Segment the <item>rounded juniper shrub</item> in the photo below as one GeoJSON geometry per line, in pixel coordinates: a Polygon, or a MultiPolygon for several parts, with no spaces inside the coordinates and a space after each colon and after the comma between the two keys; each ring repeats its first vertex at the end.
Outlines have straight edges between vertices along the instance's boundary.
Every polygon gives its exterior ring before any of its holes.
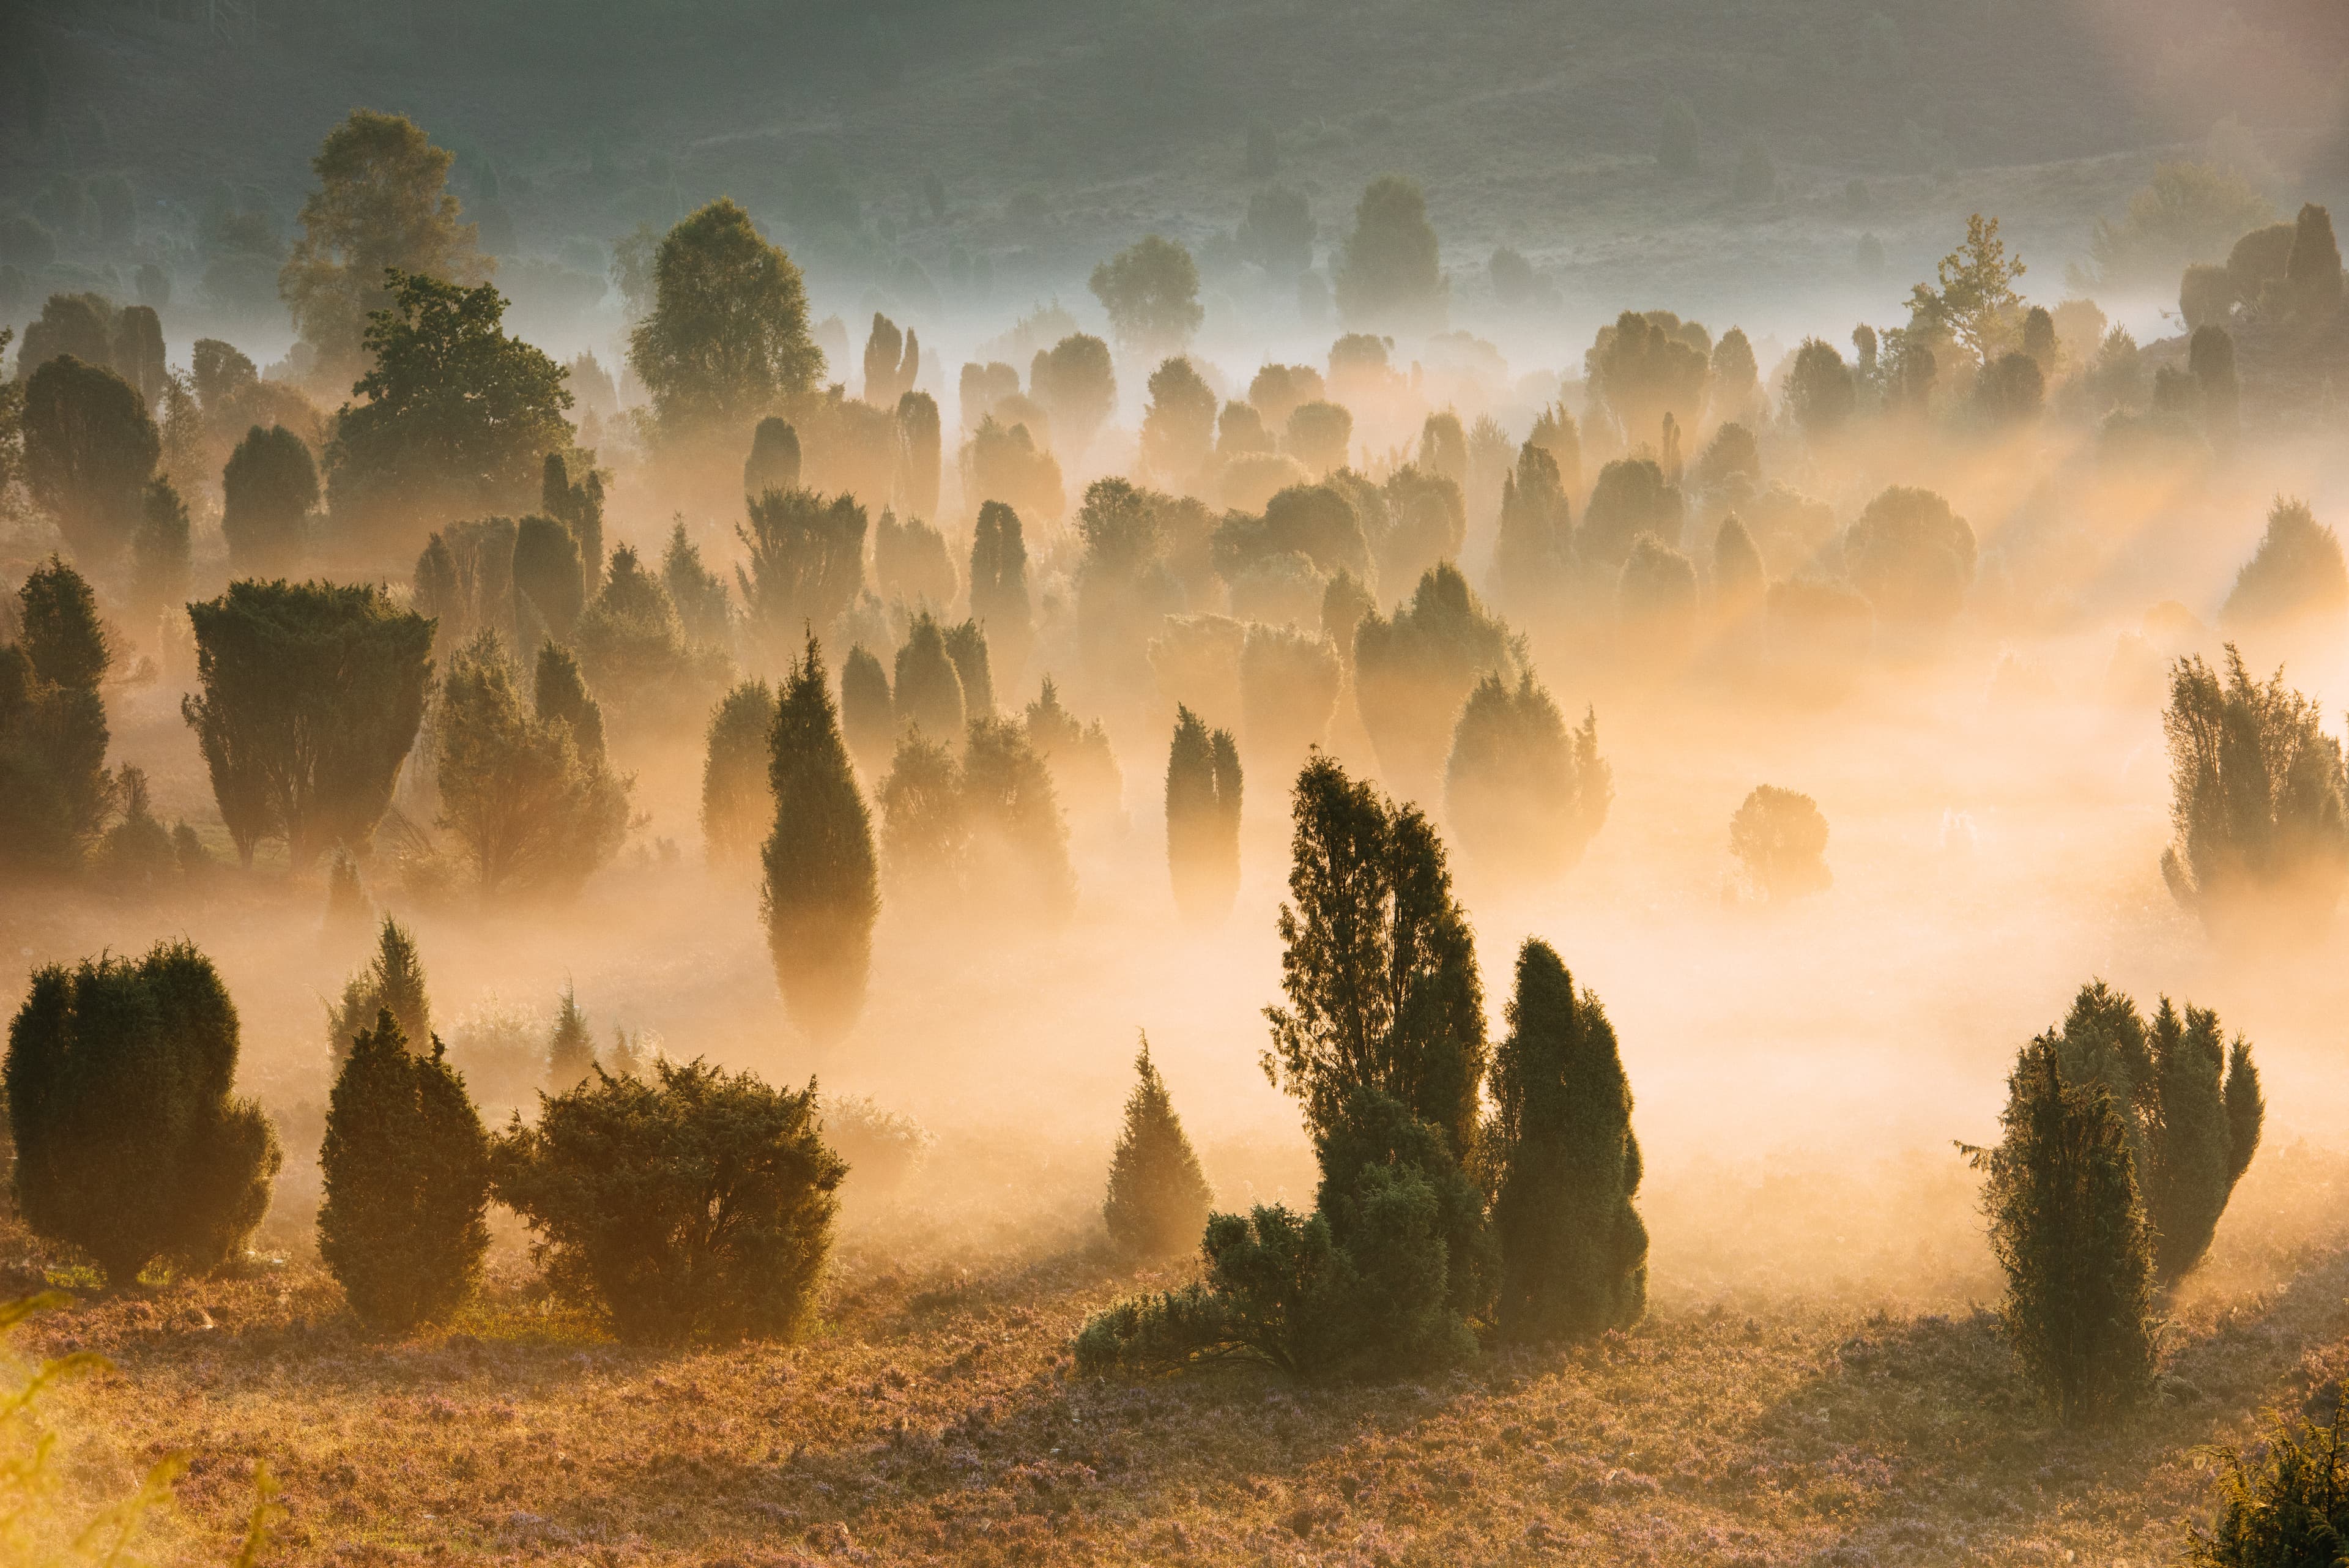
{"type": "Polygon", "coordinates": [[[822,1141],[815,1084],[797,1091],[775,1089],[749,1074],[729,1075],[698,1058],[689,1064],[656,1060],[648,1079],[602,1074],[544,1102],[535,1127],[514,1118],[492,1145],[492,1192],[521,1215],[535,1234],[533,1253],[559,1294],[600,1311],[624,1338],[662,1343],[792,1337],[809,1323],[832,1241],[838,1190],[848,1167],[822,1141]]]}
{"type": "Polygon", "coordinates": [[[140,960],[110,957],[36,971],[27,997],[12,1022],[0,1088],[5,1090],[16,1157],[13,1190],[17,1213],[35,1236],[79,1249],[97,1264],[112,1288],[125,1288],[157,1260],[198,1272],[217,1268],[242,1248],[264,1217],[282,1157],[274,1126],[253,1100],[231,1097],[239,1048],[238,1016],[216,971],[202,952],[183,942],[160,944],[140,960]]]}
{"type": "Polygon", "coordinates": [[[437,1037],[429,1056],[414,1051],[388,1007],[357,1038],[332,1090],[320,1159],[325,1197],[317,1218],[319,1256],[342,1286],[355,1313],[372,1328],[395,1332],[445,1319],[473,1290],[486,1249],[489,1139],[460,1073],[449,1065],[437,1037]]]}

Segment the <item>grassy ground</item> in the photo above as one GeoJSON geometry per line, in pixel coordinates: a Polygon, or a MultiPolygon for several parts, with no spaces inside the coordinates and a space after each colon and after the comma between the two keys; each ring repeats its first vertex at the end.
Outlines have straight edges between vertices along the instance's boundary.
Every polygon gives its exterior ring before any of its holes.
{"type": "Polygon", "coordinates": [[[775,1564],[817,1562],[1088,1563],[2163,1563],[2207,1500],[2207,1445],[2256,1436],[2261,1407],[2302,1407],[2349,1371],[2349,1232],[2339,1225],[2349,1166],[2287,1147],[2230,1214],[2212,1258],[2176,1300],[2159,1395],[2119,1428],[2089,1435],[2053,1428],[2017,1383],[1990,1314],[1951,1298],[1916,1300],[1898,1277],[1816,1296],[1659,1274],[1657,1310],[1635,1331],[1571,1350],[1494,1353],[1470,1372],[1400,1387],[1319,1389],[1244,1371],[1138,1386],[1072,1382],[1066,1347],[1083,1314],[1120,1292],[1182,1273],[1124,1277],[1075,1204],[1010,1211],[955,1196],[941,1178],[850,1222],[818,1332],[806,1344],[676,1352],[621,1346],[536,1292],[517,1255],[504,1252],[486,1294],[449,1329],[391,1343],[364,1337],[316,1264],[296,1259],[230,1281],[151,1285],[42,1319],[26,1348],[104,1350],[120,1374],[67,1393],[55,1407],[77,1485],[113,1490],[169,1450],[191,1455],[175,1510],[152,1539],[166,1562],[223,1562],[243,1525],[254,1461],[265,1459],[285,1489],[275,1561],[775,1564]]]}

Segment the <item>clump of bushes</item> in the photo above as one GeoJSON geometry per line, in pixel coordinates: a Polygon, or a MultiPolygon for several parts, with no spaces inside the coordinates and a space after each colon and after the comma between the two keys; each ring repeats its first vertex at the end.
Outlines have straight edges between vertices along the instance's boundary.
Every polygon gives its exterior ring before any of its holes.
{"type": "Polygon", "coordinates": [[[1433,798],[1462,707],[1479,680],[1488,674],[1516,675],[1525,664],[1519,642],[1501,620],[1488,614],[1455,567],[1443,563],[1422,576],[1410,602],[1389,618],[1373,610],[1360,620],[1353,640],[1357,698],[1363,722],[1382,765],[1400,790],[1412,798],[1433,798]]]}
{"type": "Polygon", "coordinates": [[[1179,707],[1166,768],[1164,794],[1168,858],[1176,904],[1188,919],[1216,921],[1229,912],[1240,880],[1239,837],[1243,794],[1242,768],[1232,735],[1226,730],[1210,731],[1187,707],[1179,707]]]}
{"type": "Polygon", "coordinates": [[[2349,877],[2349,771],[2340,742],[2323,732],[2318,703],[2285,685],[2281,669],[2265,683],[2254,681],[2230,643],[2222,677],[2196,655],[2174,663],[2163,723],[2170,760],[2172,837],[2160,863],[2171,896],[2215,934],[2239,938],[2257,931],[2282,935],[2323,929],[2349,877]]]}
{"type": "Polygon", "coordinates": [[[624,1337],[664,1343],[792,1337],[812,1318],[846,1166],[821,1139],[814,1084],[798,1091],[776,1090],[748,1074],[728,1075],[698,1059],[684,1064],[657,1060],[648,1079],[603,1075],[544,1100],[535,1127],[514,1117],[492,1151],[492,1194],[519,1213],[534,1233],[533,1254],[560,1294],[604,1314],[624,1337]]]}
{"type": "Polygon", "coordinates": [[[156,1261],[200,1273],[219,1268],[243,1248],[263,1219],[282,1158],[274,1127],[254,1101],[233,1096],[240,1039],[237,1014],[212,964],[191,944],[160,943],[140,960],[111,957],[38,969],[10,1026],[5,1065],[0,1071],[16,1157],[12,1189],[17,1212],[33,1234],[85,1252],[116,1290],[129,1287],[156,1261]]]}
{"type": "Polygon", "coordinates": [[[1059,921],[1074,908],[1075,886],[1066,828],[1050,769],[1030,741],[1025,727],[1002,719],[974,719],[968,726],[960,756],[918,732],[907,732],[880,788],[883,858],[894,884],[939,900],[949,909],[1059,921]]]}

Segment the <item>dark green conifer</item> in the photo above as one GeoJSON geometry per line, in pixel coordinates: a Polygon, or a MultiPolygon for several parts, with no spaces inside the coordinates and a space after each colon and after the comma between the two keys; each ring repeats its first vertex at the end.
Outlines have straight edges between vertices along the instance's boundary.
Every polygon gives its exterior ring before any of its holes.
{"type": "Polygon", "coordinates": [[[1518,955],[1515,993],[1508,1006],[1509,1033],[1495,1053],[1492,1103],[1481,1152],[1493,1190],[1493,1220],[1502,1251],[1498,1316],[1503,1333],[1523,1339],[1582,1338],[1636,1322],[1645,1308],[1648,1237],[1633,1202],[1641,1178],[1640,1152],[1630,1125],[1632,1098],[1610,1023],[1594,992],[1577,989],[1555,950],[1540,940],[1527,940],[1518,955]]]}
{"type": "Polygon", "coordinates": [[[1237,750],[1228,731],[1210,731],[1188,708],[1179,706],[1165,775],[1164,794],[1168,859],[1176,904],[1186,919],[1202,923],[1218,922],[1231,910],[1240,878],[1239,833],[1243,784],[1237,750]]]}
{"type": "Polygon", "coordinates": [[[450,1066],[437,1037],[429,1054],[412,1051],[391,1011],[385,1009],[357,1037],[332,1090],[320,1159],[323,1198],[317,1219],[319,1257],[344,1289],[354,1312],[371,1328],[398,1332],[444,1319],[472,1292],[489,1241],[487,1224],[489,1138],[460,1073],[450,1066]]]}
{"type": "Polygon", "coordinates": [[[1209,1213],[1212,1193],[1163,1080],[1151,1059],[1145,1034],[1135,1060],[1137,1081],[1125,1104],[1123,1127],[1114,1150],[1103,1208],[1104,1220],[1112,1241],[1126,1253],[1143,1258],[1172,1257],[1195,1247],[1209,1213]]]}
{"type": "Polygon", "coordinates": [[[751,858],[772,824],[772,803],[768,778],[771,736],[778,707],[774,692],[763,680],[745,680],[733,687],[715,708],[708,730],[701,795],[701,819],[708,857],[712,866],[730,865],[751,858]]]}
{"type": "Polygon", "coordinates": [[[2065,1425],[2102,1422],[2137,1400],[2150,1382],[2158,1355],[2154,1297],[2154,1241],[2135,1180],[2126,1119],[2106,1085],[2066,1072],[2061,1041],[2051,1033],[2024,1046],[2011,1079],[1998,1147],[1967,1152],[1987,1177],[1983,1197],[1992,1248],[2009,1282],[2000,1316],[2023,1370],[2065,1425]]]}
{"type": "Polygon", "coordinates": [[[5,1069],[0,1069],[16,1156],[13,1189],[17,1212],[33,1234],[84,1251],[116,1290],[130,1286],[148,1264],[160,1259],[196,1272],[217,1268],[245,1243],[264,1216],[282,1158],[272,1123],[252,1100],[232,1098],[240,1039],[236,1012],[212,963],[188,943],[160,944],[139,961],[111,957],[39,969],[10,1027],[5,1069]]]}
{"type": "Polygon", "coordinates": [[[141,521],[132,538],[133,568],[130,597],[140,613],[150,618],[160,613],[180,611],[188,597],[192,568],[191,534],[188,508],[176,489],[164,478],[150,479],[143,493],[141,521]]]}
{"type": "Polygon", "coordinates": [[[771,492],[788,492],[799,487],[802,454],[797,433],[789,421],[771,416],[761,419],[754,431],[752,446],[744,466],[743,483],[746,498],[756,500],[771,492]]]}
{"type": "Polygon", "coordinates": [[[991,642],[1003,652],[1007,682],[1015,679],[1032,639],[1031,614],[1021,520],[1011,507],[997,500],[982,503],[975,528],[969,561],[969,606],[972,618],[985,628],[991,642]]]}
{"type": "Polygon", "coordinates": [[[318,504],[320,487],[317,467],[308,447],[295,432],[277,424],[265,429],[256,423],[238,445],[223,468],[222,527],[229,550],[231,572],[235,576],[265,579],[293,576],[305,549],[310,514],[318,504]]]}
{"type": "Polygon", "coordinates": [[[775,806],[774,826],[765,846],[762,909],[776,971],[787,1008],[801,1026],[822,1037],[835,1037],[851,1027],[863,1006],[870,961],[872,932],[881,905],[870,813],[855,782],[815,638],[811,635],[783,689],[771,737],[771,780],[775,806]]]}

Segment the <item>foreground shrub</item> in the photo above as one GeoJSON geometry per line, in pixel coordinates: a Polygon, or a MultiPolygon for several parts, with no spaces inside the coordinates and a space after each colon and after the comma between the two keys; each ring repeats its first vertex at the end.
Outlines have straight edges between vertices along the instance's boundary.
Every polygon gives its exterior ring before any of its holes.
{"type": "Polygon", "coordinates": [[[2127,1127],[2135,1177],[2153,1231],[2157,1278],[2168,1284],[2190,1271],[2206,1254],[2233,1189],[2255,1155],[2263,1125],[2264,1105],[2249,1043],[2240,1033],[2230,1046],[2215,1012],[2189,1005],[2181,1012],[2164,996],[2149,1026],[2133,1000],[2099,981],[2082,987],[2058,1034],[2064,1069],[2070,1077],[2103,1085],[2127,1127]]]}
{"type": "Polygon", "coordinates": [[[2233,645],[2228,645],[2224,680],[2197,656],[2175,663],[2163,722],[2170,759],[2172,840],[2162,855],[2161,872],[2173,897],[2213,931],[2230,935],[2245,927],[2284,933],[2320,928],[2329,919],[2349,878],[2349,773],[2340,742],[2323,732],[2317,702],[2285,686],[2281,670],[2264,684],[2253,682],[2233,645]]]}
{"type": "Polygon", "coordinates": [[[2189,1526],[2184,1561],[2193,1568],[2335,1568],[2349,1553],[2349,1386],[2332,1392],[2332,1418],[2324,1423],[2271,1416],[2272,1430],[2267,1444],[2249,1453],[2230,1446],[2218,1449],[2220,1500],[2209,1532],[2189,1526]]]}
{"type": "Polygon", "coordinates": [[[282,1158],[274,1127],[254,1101],[231,1097],[240,1044],[237,1014],[211,961],[184,942],[158,945],[140,961],[106,957],[72,969],[52,964],[35,971],[27,998],[12,1021],[0,1088],[5,1090],[16,1156],[13,1191],[17,1212],[33,1234],[87,1252],[116,1290],[131,1285],[144,1268],[159,1259],[192,1271],[217,1269],[241,1248],[262,1220],[282,1158]]]}
{"type": "Polygon", "coordinates": [[[602,1311],[623,1337],[667,1343],[792,1337],[811,1318],[846,1167],[820,1139],[814,1085],[796,1092],[773,1089],[748,1074],[730,1075],[698,1059],[684,1065],[657,1060],[652,1081],[604,1075],[543,1101],[536,1127],[514,1118],[492,1146],[492,1191],[534,1231],[533,1254],[560,1294],[602,1311]]]}
{"type": "Polygon", "coordinates": [[[1997,1147],[1965,1151],[1987,1178],[1982,1199],[1992,1251],[2008,1281],[2001,1321],[2019,1363],[2064,1425],[2102,1422],[2136,1401],[2149,1383],[2158,1356],[2153,1240],[2136,1183],[2126,1121],[2103,1084],[2066,1073],[2059,1038],[2043,1033],[2023,1048],[2009,1084],[2010,1098],[2001,1118],[2003,1137],[1997,1147]]]}
{"type": "Polygon", "coordinates": [[[1212,1193],[1164,1083],[1151,1059],[1145,1035],[1135,1060],[1137,1081],[1125,1104],[1123,1127],[1113,1152],[1102,1214],[1112,1242],[1128,1254],[1144,1258],[1169,1257],[1188,1249],[1208,1218],[1212,1193]]]}
{"type": "Polygon", "coordinates": [[[1497,1319],[1503,1334],[1524,1339],[1581,1338],[1635,1323],[1646,1303],[1648,1234],[1632,1202],[1643,1173],[1639,1146],[1630,1126],[1632,1099],[1611,1025],[1595,993],[1577,988],[1556,951],[1545,942],[1529,939],[1520,950],[1507,1034],[1495,1054],[1492,1080],[1493,1106],[1480,1147],[1494,1190],[1493,1220],[1502,1256],[1497,1319]]]}
{"type": "Polygon", "coordinates": [[[317,1220],[320,1259],[343,1288],[355,1313],[371,1327],[396,1332],[443,1319],[473,1290],[486,1252],[489,1139],[460,1075],[448,1064],[437,1037],[429,1055],[415,1052],[388,1008],[355,1041],[332,1091],[320,1160],[324,1196],[317,1220]]]}

